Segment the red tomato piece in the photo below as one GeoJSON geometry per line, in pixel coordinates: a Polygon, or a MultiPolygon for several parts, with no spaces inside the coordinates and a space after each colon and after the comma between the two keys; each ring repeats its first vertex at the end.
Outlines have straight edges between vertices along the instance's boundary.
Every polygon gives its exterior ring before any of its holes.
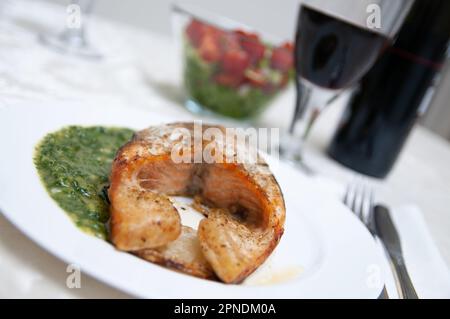
{"type": "Polygon", "coordinates": [[[286,49],[292,52],[294,51],[294,47],[292,43],[290,42],[285,42],[281,47],[286,49]]]}
{"type": "Polygon", "coordinates": [[[238,37],[233,33],[228,32],[224,32],[221,36],[220,40],[222,52],[241,50],[238,37]]]}
{"type": "Polygon", "coordinates": [[[243,77],[245,71],[250,64],[250,59],[246,52],[242,50],[235,50],[229,51],[224,53],[222,60],[222,69],[223,73],[234,76],[239,77],[243,77]]]}
{"type": "Polygon", "coordinates": [[[221,59],[221,55],[219,42],[217,37],[211,34],[207,33],[208,34],[204,35],[200,43],[198,50],[200,57],[207,62],[216,62],[220,60],[221,59]]]}
{"type": "Polygon", "coordinates": [[[248,54],[250,58],[251,64],[256,65],[264,56],[266,48],[264,44],[260,40],[257,34],[251,33],[247,33],[238,29],[235,33],[239,37],[239,42],[244,51],[248,54]]]}
{"type": "Polygon", "coordinates": [[[272,67],[283,72],[288,72],[293,66],[294,57],[293,55],[293,51],[285,47],[281,46],[273,49],[271,59],[271,67],[272,67]]]}
{"type": "Polygon", "coordinates": [[[204,35],[206,30],[206,25],[203,23],[199,21],[194,19],[189,24],[186,29],[186,34],[189,39],[195,48],[199,46],[204,35]]]}

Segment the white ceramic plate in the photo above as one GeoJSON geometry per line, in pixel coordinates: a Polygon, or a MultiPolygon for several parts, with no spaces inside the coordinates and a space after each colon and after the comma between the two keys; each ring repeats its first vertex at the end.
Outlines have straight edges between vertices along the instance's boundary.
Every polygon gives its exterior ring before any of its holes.
{"type": "Polygon", "coordinates": [[[67,125],[107,125],[122,126],[139,129],[168,120],[153,113],[124,108],[92,106],[69,103],[41,105],[17,105],[0,108],[0,144],[1,154],[0,177],[0,211],[17,227],[42,247],[68,263],[74,263],[80,266],[81,270],[102,281],[138,297],[159,298],[376,298],[382,288],[371,281],[380,259],[373,239],[364,227],[337,199],[330,197],[314,187],[308,178],[288,165],[280,164],[273,170],[280,184],[285,197],[287,209],[286,229],[279,245],[266,263],[241,285],[228,285],[199,279],[170,270],[139,259],[129,254],[117,251],[108,243],[85,234],[79,230],[49,196],[40,181],[32,160],[35,145],[46,134],[67,125]]]}

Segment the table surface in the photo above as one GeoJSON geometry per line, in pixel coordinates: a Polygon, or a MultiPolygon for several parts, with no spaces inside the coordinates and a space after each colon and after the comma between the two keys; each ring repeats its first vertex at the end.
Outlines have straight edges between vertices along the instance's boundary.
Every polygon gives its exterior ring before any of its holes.
{"type": "MultiPolygon", "coordinates": [[[[82,60],[57,53],[41,46],[37,40],[37,33],[57,32],[64,25],[65,11],[63,7],[37,2],[15,0],[0,11],[0,107],[26,101],[77,100],[100,104],[117,105],[157,112],[183,120],[193,119],[193,115],[183,109],[183,99],[179,86],[179,64],[173,40],[158,34],[94,17],[89,24],[89,40],[104,54],[105,59],[99,63],[82,60]]],[[[416,126],[394,170],[385,181],[373,180],[378,200],[392,206],[415,203],[422,211],[431,233],[446,263],[450,266],[450,147],[446,141],[421,127],[416,126]]],[[[82,277],[82,289],[70,289],[66,287],[67,266],[28,239],[0,214],[0,297],[100,297],[121,298],[129,296],[87,276],[82,277]]],[[[313,131],[308,146],[306,159],[317,172],[345,184],[354,177],[354,173],[327,158],[324,151],[333,132],[344,105],[343,101],[338,102],[323,113],[313,131]]],[[[290,88],[287,92],[278,98],[274,104],[260,119],[260,126],[286,128],[293,111],[294,90],[290,88]]]]}

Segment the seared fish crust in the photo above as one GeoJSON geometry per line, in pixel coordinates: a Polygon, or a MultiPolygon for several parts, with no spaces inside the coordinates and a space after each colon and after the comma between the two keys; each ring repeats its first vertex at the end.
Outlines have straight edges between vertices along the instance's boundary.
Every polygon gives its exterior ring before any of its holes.
{"type": "MultiPolygon", "coordinates": [[[[172,135],[177,128],[190,130],[192,138],[189,150],[194,155],[195,143],[200,143],[203,150],[211,141],[206,139],[194,140],[194,123],[174,123],[166,125],[155,126],[137,133],[133,139],[119,150],[112,166],[110,181],[109,197],[111,202],[111,239],[118,249],[133,252],[147,260],[168,266],[202,278],[211,278],[216,276],[225,283],[239,283],[263,263],[277,245],[283,233],[285,218],[285,207],[281,189],[263,159],[258,154],[256,161],[239,163],[225,160],[236,156],[236,148],[227,148],[223,154],[214,154],[223,161],[212,163],[176,163],[172,160],[171,153],[176,146],[180,144],[180,140],[172,135]],[[207,208],[207,217],[200,222],[196,238],[194,230],[181,225],[180,217],[167,196],[196,196],[207,208]]],[[[213,127],[203,125],[203,130],[213,127]]],[[[224,132],[224,127],[214,127],[224,132]]]]}

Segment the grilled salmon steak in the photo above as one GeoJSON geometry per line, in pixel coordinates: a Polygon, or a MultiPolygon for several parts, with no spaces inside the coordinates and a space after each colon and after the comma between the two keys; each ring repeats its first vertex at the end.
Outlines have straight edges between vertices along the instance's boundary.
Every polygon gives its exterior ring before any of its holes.
{"type": "Polygon", "coordinates": [[[216,276],[225,283],[240,283],[266,260],[278,243],[283,233],[285,217],[285,204],[280,187],[261,156],[257,152],[254,161],[236,161],[238,151],[244,146],[233,138],[234,143],[227,140],[227,144],[211,139],[205,130],[214,129],[225,134],[224,127],[202,125],[200,139],[196,135],[194,123],[174,123],[149,128],[135,134],[132,140],[119,150],[113,163],[110,179],[109,197],[111,204],[111,240],[118,249],[134,253],[143,258],[202,278],[211,278],[216,276]],[[169,196],[195,196],[204,207],[205,218],[201,220],[197,231],[182,225],[180,217],[169,196]],[[200,161],[196,152],[198,147],[203,151],[212,145],[216,147],[211,153],[216,161],[205,160],[204,152],[200,152],[200,161]],[[174,151],[193,160],[181,162],[173,159],[174,151]],[[180,129],[189,133],[188,141],[177,133],[180,129]]]}

